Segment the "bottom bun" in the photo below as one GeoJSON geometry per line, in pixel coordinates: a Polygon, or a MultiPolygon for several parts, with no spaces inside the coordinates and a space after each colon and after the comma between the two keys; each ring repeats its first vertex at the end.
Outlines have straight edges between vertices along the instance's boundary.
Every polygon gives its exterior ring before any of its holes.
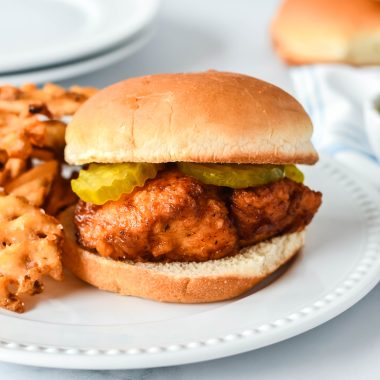
{"type": "Polygon", "coordinates": [[[226,300],[237,296],[247,291],[275,271],[293,257],[304,245],[305,232],[301,231],[280,236],[243,249],[236,255],[220,259],[203,262],[185,262],[157,263],[150,262],[136,263],[129,261],[123,262],[99,256],[82,248],[77,244],[74,223],[73,225],[74,208],[72,207],[62,213],[59,218],[63,224],[66,237],[64,246],[63,261],[64,265],[78,277],[88,283],[103,290],[165,302],[190,303],[201,303],[226,300]]]}

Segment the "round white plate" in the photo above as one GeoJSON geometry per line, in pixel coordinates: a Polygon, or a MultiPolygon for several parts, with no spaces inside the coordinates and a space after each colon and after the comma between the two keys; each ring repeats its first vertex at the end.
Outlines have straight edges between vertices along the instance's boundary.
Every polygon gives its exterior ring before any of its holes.
{"type": "Polygon", "coordinates": [[[8,32],[0,34],[0,49],[1,53],[0,66],[1,73],[18,71],[66,62],[94,54],[98,54],[103,50],[109,49],[117,45],[151,23],[156,13],[158,6],[158,0],[79,0],[20,0],[14,1],[0,0],[2,30],[8,32]]]}
{"type": "Polygon", "coordinates": [[[4,310],[0,311],[0,359],[5,361],[51,367],[100,369],[135,368],[172,365],[195,362],[231,355],[265,346],[299,334],[329,320],[354,304],[374,287],[380,278],[380,213],[379,196],[331,159],[324,158],[317,166],[305,169],[307,182],[312,188],[321,190],[324,194],[324,204],[308,231],[308,240],[304,250],[286,272],[274,282],[260,290],[227,302],[199,305],[162,304],[145,300],[106,293],[91,287],[68,275],[63,283],[48,282],[44,294],[32,298],[32,304],[27,305],[31,310],[20,316],[4,310]]]}
{"type": "Polygon", "coordinates": [[[116,63],[131,55],[138,50],[148,42],[154,33],[154,27],[149,27],[145,30],[137,35],[135,39],[126,41],[125,44],[109,52],[85,59],[62,65],[55,66],[37,70],[6,75],[0,75],[0,84],[11,84],[16,86],[31,82],[38,84],[53,81],[57,81],[82,75],[83,74],[87,74],[116,63]]]}

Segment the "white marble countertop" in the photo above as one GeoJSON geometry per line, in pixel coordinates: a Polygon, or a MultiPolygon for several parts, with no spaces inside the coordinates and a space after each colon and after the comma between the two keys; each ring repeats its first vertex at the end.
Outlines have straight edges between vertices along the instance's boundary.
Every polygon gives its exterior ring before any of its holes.
{"type": "MultiPolygon", "coordinates": [[[[233,1],[223,0],[163,0],[159,16],[156,35],[140,52],[120,63],[95,73],[65,81],[62,85],[77,83],[81,85],[103,86],[127,77],[158,72],[193,71],[209,69],[228,70],[250,74],[272,82],[292,93],[291,83],[286,68],[275,55],[271,47],[268,32],[269,21],[279,0],[239,0],[233,1]]],[[[0,379],[57,380],[69,378],[73,380],[128,379],[247,379],[290,379],[294,380],[315,379],[359,379],[374,380],[380,378],[380,330],[379,326],[380,304],[380,284],[368,296],[346,312],[327,323],[304,334],[269,347],[233,357],[185,366],[142,370],[118,371],[75,371],[38,368],[0,363],[0,379]]]]}

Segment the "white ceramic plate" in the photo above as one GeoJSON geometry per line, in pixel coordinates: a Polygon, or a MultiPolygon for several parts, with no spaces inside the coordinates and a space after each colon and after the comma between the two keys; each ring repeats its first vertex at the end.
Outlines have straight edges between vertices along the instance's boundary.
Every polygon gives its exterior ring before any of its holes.
{"type": "Polygon", "coordinates": [[[11,84],[16,86],[31,82],[39,84],[51,81],[57,81],[82,75],[83,74],[87,74],[116,63],[131,55],[138,50],[148,42],[154,33],[154,27],[148,27],[143,31],[134,39],[126,41],[125,44],[109,52],[88,58],[57,66],[49,67],[43,69],[6,75],[0,75],[0,84],[11,84]]]}
{"type": "Polygon", "coordinates": [[[0,73],[12,72],[67,62],[95,54],[99,54],[101,51],[112,48],[133,35],[151,23],[156,13],[158,6],[158,0],[79,0],[20,0],[14,1],[0,0],[2,29],[8,33],[0,33],[0,49],[1,53],[0,66],[0,73]]]}
{"type": "Polygon", "coordinates": [[[172,365],[201,361],[235,354],[265,346],[299,334],[327,321],[353,305],[376,285],[380,278],[380,213],[379,196],[331,159],[324,158],[316,167],[306,169],[307,182],[312,188],[319,189],[324,193],[324,204],[309,230],[306,247],[286,272],[274,282],[257,292],[226,302],[201,305],[162,304],[145,300],[111,294],[97,290],[68,275],[63,283],[49,282],[43,294],[32,298],[31,310],[22,315],[0,310],[0,359],[18,363],[55,367],[100,369],[135,368],[172,365]]]}

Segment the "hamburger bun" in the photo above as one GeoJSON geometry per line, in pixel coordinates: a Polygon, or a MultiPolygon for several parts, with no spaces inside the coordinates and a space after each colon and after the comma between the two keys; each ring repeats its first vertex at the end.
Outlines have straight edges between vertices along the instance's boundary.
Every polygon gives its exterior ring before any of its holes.
{"type": "Polygon", "coordinates": [[[311,143],[312,125],[310,119],[300,104],[291,96],[279,88],[263,81],[245,75],[222,72],[210,71],[202,73],[154,75],[129,79],[115,84],[97,93],[80,108],[67,128],[65,158],[69,164],[136,162],[150,162],[154,163],[183,161],[188,162],[230,163],[313,164],[319,158],[311,143]]]}
{"type": "Polygon", "coordinates": [[[344,63],[356,65],[380,64],[380,2],[372,0],[284,0],[272,24],[271,31],[273,42],[278,53],[288,64],[333,63],[344,63]]]}
{"type": "Polygon", "coordinates": [[[64,227],[65,235],[63,262],[66,267],[82,280],[100,289],[125,295],[134,296],[165,302],[190,303],[202,303],[226,300],[237,296],[247,291],[274,272],[298,253],[304,243],[305,231],[297,232],[280,236],[253,246],[244,248],[236,255],[222,259],[196,263],[178,263],[138,263],[112,260],[98,255],[81,248],[77,243],[73,221],[73,206],[63,212],[59,218],[64,227]]]}

